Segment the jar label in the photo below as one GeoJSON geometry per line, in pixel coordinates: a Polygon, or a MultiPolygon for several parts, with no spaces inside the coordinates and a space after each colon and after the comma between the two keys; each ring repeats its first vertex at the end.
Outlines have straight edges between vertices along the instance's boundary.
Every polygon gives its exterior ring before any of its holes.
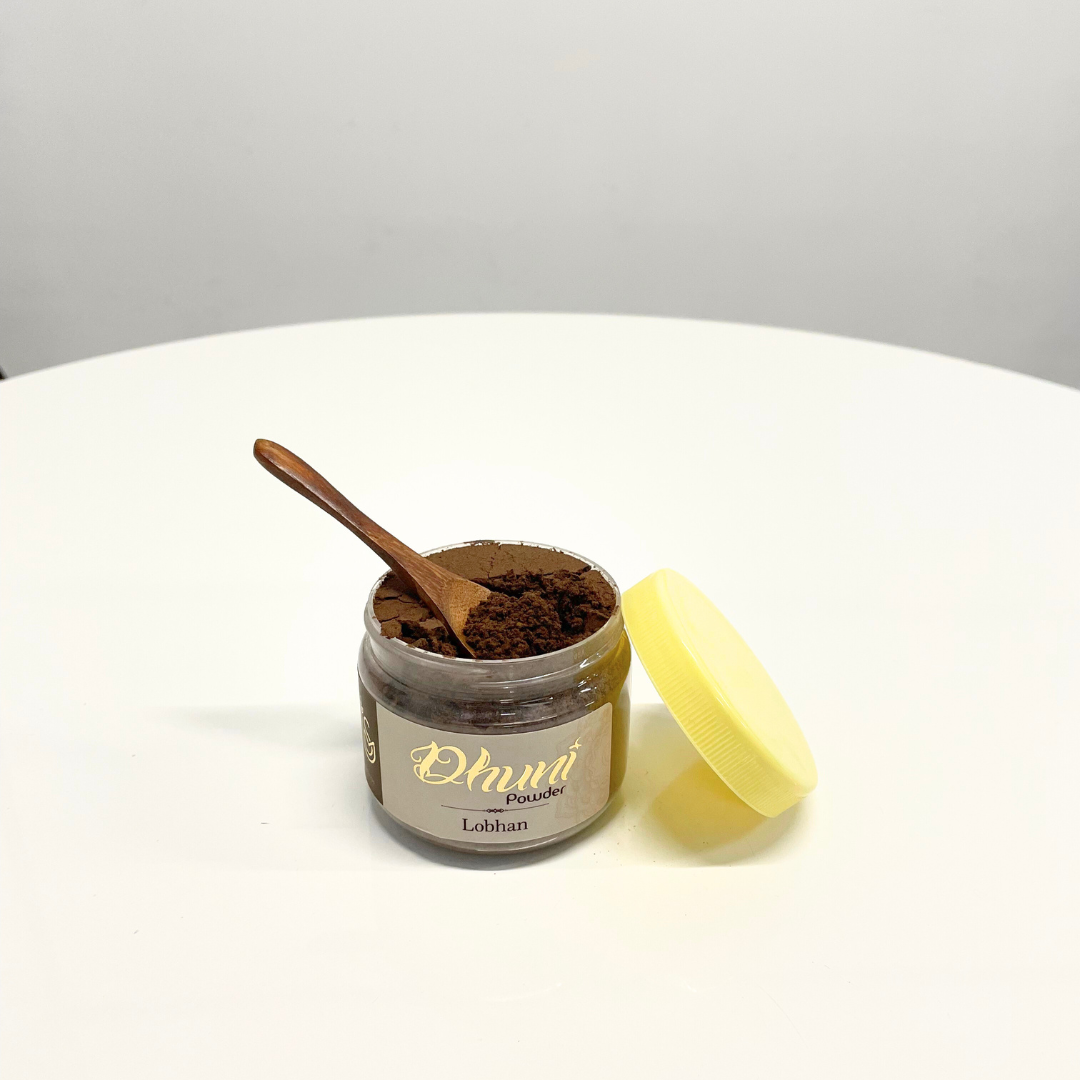
{"type": "Polygon", "coordinates": [[[431,728],[400,717],[365,695],[365,736],[369,784],[388,812],[399,820],[434,837],[468,843],[514,844],[558,835],[590,819],[606,805],[610,794],[612,706],[608,703],[573,720],[540,730],[509,734],[498,733],[466,734],[431,728]],[[370,711],[374,711],[376,724],[369,723],[370,711]]]}

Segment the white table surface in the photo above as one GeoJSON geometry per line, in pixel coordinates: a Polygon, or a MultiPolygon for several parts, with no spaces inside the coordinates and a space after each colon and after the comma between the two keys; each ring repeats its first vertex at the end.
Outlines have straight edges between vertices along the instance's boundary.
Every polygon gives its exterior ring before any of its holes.
{"type": "Polygon", "coordinates": [[[7,381],[1,389],[3,1002],[5,1074],[13,1078],[541,1077],[1023,1077],[1076,1075],[1078,857],[1076,779],[1080,751],[1080,394],[1018,375],[898,348],[786,331],[661,319],[556,316],[463,316],[354,321],[227,335],[108,356],[7,381]],[[404,842],[375,816],[364,784],[355,670],[363,600],[381,565],[355,538],[265,474],[250,456],[254,437],[275,438],[313,462],[371,515],[418,548],[483,536],[549,541],[597,558],[626,587],[660,565],[678,568],[714,598],[770,669],[802,724],[819,764],[820,788],[794,811],[768,822],[736,802],[690,748],[637,668],[631,763],[619,809],[575,843],[539,857],[466,860],[404,842]]]}

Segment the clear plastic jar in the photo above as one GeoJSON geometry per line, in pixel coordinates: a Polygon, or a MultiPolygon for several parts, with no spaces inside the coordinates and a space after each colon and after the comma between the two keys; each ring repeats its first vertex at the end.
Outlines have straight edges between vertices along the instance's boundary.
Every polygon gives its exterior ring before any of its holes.
{"type": "Polygon", "coordinates": [[[630,644],[624,628],[619,591],[608,574],[589,560],[574,556],[600,571],[616,593],[616,610],[600,630],[573,646],[541,656],[491,661],[443,657],[383,636],[372,605],[379,580],[365,605],[365,634],[358,661],[368,785],[383,809],[404,828],[438,845],[467,852],[517,852],[557,843],[581,831],[602,814],[621,785],[625,773],[630,709],[630,644]]]}

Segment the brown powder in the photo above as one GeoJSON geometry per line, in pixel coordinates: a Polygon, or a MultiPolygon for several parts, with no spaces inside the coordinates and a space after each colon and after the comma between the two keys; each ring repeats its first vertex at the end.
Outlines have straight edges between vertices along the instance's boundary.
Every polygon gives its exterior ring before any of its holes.
{"type": "MultiPolygon", "coordinates": [[[[467,642],[480,659],[506,659],[540,655],[573,645],[601,628],[615,610],[615,593],[599,571],[565,553],[526,545],[483,542],[429,556],[435,562],[490,589],[495,594],[473,611],[463,633],[467,642]]],[[[450,656],[461,656],[442,625],[406,585],[391,574],[376,591],[373,608],[384,636],[401,639],[410,646],[450,656]]]]}

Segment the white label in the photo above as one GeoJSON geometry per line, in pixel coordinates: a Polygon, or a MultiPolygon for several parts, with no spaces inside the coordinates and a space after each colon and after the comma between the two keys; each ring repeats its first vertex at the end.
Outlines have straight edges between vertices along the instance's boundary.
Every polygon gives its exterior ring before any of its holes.
{"type": "Polygon", "coordinates": [[[612,706],[608,703],[576,719],[542,730],[513,734],[461,734],[420,725],[377,705],[378,744],[383,805],[395,818],[435,837],[469,843],[514,844],[560,834],[591,818],[606,805],[610,792],[611,733],[612,706]]]}

